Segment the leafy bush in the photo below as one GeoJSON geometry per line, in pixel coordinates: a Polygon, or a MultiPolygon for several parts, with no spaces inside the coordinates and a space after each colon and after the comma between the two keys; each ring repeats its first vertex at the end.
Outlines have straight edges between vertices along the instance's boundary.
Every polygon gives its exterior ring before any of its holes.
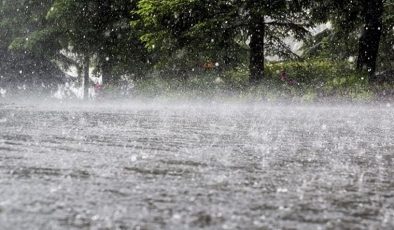
{"type": "Polygon", "coordinates": [[[278,62],[268,64],[266,68],[266,75],[268,79],[271,79],[275,82],[282,82],[288,89],[289,85],[282,81],[279,76],[281,71],[285,71],[289,79],[294,80],[298,85],[290,88],[295,88],[298,90],[291,90],[300,96],[311,98],[312,96],[319,97],[336,96],[352,98],[358,97],[359,94],[364,96],[369,93],[369,87],[367,75],[360,73],[353,69],[351,64],[347,62],[335,62],[323,59],[317,59],[313,60],[278,62]]]}
{"type": "MultiPolygon", "coordinates": [[[[353,69],[351,64],[347,62],[337,62],[321,59],[312,59],[314,60],[298,61],[272,62],[266,65],[265,79],[258,85],[250,85],[248,68],[246,66],[220,72],[216,70],[212,71],[189,73],[187,79],[161,77],[160,74],[136,82],[136,91],[138,95],[151,96],[173,96],[208,97],[225,95],[240,98],[275,100],[285,99],[307,101],[314,101],[323,98],[339,98],[353,100],[371,100],[378,94],[380,87],[373,86],[369,84],[367,75],[360,73],[353,69]],[[280,76],[282,71],[286,72],[287,78],[294,82],[293,84],[282,80],[280,76]]],[[[386,91],[389,92],[392,86],[385,86],[386,91]]]]}

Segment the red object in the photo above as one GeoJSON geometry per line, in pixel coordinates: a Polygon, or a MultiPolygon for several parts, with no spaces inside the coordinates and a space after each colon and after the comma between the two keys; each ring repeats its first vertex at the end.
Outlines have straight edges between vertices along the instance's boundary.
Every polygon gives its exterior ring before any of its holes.
{"type": "Polygon", "coordinates": [[[280,78],[282,81],[286,81],[287,82],[288,81],[287,72],[286,74],[285,70],[282,70],[280,74],[280,78]]]}
{"type": "Polygon", "coordinates": [[[289,84],[290,85],[298,85],[298,82],[292,79],[289,79],[287,74],[285,70],[282,70],[279,76],[281,80],[289,84]]]}
{"type": "Polygon", "coordinates": [[[94,86],[95,91],[101,91],[102,89],[102,85],[98,83],[97,82],[94,86]]]}
{"type": "Polygon", "coordinates": [[[213,62],[209,61],[210,62],[207,62],[202,65],[203,69],[208,70],[213,70],[211,69],[215,68],[215,64],[213,62]]]}
{"type": "Polygon", "coordinates": [[[97,82],[94,86],[94,91],[96,95],[96,96],[101,97],[102,95],[103,85],[102,85],[98,83],[97,82]]]}

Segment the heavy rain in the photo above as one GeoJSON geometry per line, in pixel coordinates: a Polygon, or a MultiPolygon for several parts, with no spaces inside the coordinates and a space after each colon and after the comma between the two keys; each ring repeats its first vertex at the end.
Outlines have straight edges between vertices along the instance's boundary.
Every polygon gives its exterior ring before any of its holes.
{"type": "Polygon", "coordinates": [[[390,0],[328,0],[324,1],[250,0],[238,1],[158,0],[0,0],[0,229],[305,229],[394,229],[394,2],[390,0]]]}

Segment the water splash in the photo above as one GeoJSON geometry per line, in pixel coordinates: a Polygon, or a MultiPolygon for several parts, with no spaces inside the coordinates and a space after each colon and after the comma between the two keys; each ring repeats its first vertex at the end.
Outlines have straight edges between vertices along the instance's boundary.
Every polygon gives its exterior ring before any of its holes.
{"type": "Polygon", "coordinates": [[[44,228],[116,228],[139,225],[143,228],[193,229],[202,227],[207,229],[266,228],[273,229],[296,228],[301,229],[336,228],[384,228],[391,229],[394,225],[392,201],[392,183],[394,151],[393,108],[384,106],[276,106],[261,104],[180,103],[117,101],[106,102],[56,101],[43,103],[0,105],[0,113],[5,120],[1,123],[0,144],[0,195],[0,223],[3,228],[39,227],[44,228]]]}
{"type": "Polygon", "coordinates": [[[0,97],[5,98],[7,93],[7,90],[2,88],[0,88],[0,97]]]}

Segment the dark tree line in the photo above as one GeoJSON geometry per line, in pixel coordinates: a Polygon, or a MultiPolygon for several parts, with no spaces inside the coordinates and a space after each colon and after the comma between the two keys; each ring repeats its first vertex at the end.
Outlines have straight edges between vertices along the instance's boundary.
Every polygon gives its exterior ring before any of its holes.
{"type": "Polygon", "coordinates": [[[126,75],[141,77],[153,69],[170,68],[174,70],[187,69],[202,63],[211,62],[220,63],[220,69],[230,69],[241,64],[249,66],[251,84],[256,84],[264,78],[264,63],[268,55],[274,55],[284,59],[296,59],[319,55],[334,58],[352,56],[357,56],[355,67],[360,71],[368,71],[372,80],[376,71],[382,67],[376,63],[385,63],[385,69],[392,68],[392,55],[394,47],[394,3],[390,0],[297,0],[293,1],[281,0],[216,0],[75,0],[5,0],[0,3],[0,49],[1,53],[0,75],[6,75],[10,72],[5,59],[16,54],[39,63],[54,63],[65,68],[76,66],[80,74],[88,83],[89,67],[102,75],[104,84],[114,84],[119,81],[119,76],[126,75]],[[287,36],[305,42],[306,53],[302,56],[295,54],[284,40],[287,36]],[[308,32],[317,25],[331,21],[333,27],[313,36],[308,32]],[[340,48],[356,39],[355,45],[340,48]]]}

